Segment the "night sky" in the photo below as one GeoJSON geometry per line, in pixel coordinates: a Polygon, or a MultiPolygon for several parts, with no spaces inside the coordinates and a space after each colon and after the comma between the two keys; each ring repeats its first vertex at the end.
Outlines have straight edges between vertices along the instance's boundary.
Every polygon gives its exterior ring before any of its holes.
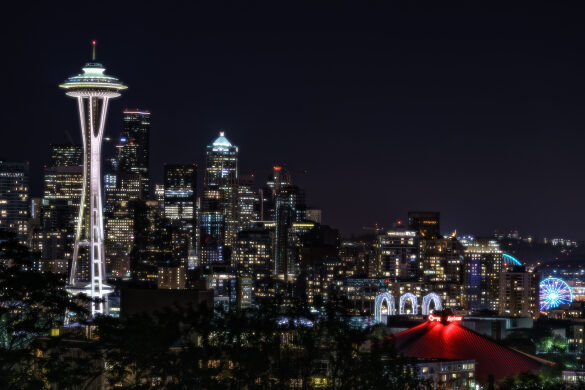
{"type": "Polygon", "coordinates": [[[48,161],[48,143],[68,142],[67,132],[80,141],[76,104],[56,85],[75,73],[90,59],[90,40],[98,40],[98,61],[130,87],[125,94],[110,105],[106,136],[119,137],[122,109],[139,107],[152,111],[151,166],[154,182],[161,182],[163,162],[199,163],[201,180],[205,149],[221,128],[240,149],[240,172],[265,177],[275,163],[286,163],[291,170],[309,170],[296,181],[306,189],[309,205],[322,208],[324,222],[350,235],[376,223],[388,226],[411,210],[436,210],[442,213],[442,229],[487,236],[495,229],[519,229],[521,234],[585,239],[585,15],[583,10],[559,5],[512,9],[469,5],[389,7],[373,2],[339,2],[328,8],[288,1],[262,2],[208,2],[214,6],[195,6],[188,2],[98,2],[63,4],[59,2],[4,7],[0,30],[2,34],[2,111],[0,159],[31,162],[32,196],[41,195],[42,164],[48,161]]]}

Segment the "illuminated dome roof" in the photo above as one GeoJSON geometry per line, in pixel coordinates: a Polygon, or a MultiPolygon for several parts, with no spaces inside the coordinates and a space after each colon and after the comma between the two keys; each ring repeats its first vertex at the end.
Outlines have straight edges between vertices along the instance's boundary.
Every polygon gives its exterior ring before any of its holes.
{"type": "Polygon", "coordinates": [[[506,347],[462,326],[458,322],[446,323],[428,321],[391,337],[395,342],[398,351],[409,357],[429,359],[442,359],[475,360],[476,364],[476,377],[486,380],[490,374],[497,380],[523,372],[540,369],[544,364],[552,364],[547,361],[506,347]]]}
{"type": "Polygon", "coordinates": [[[225,132],[224,131],[220,131],[220,136],[214,141],[212,145],[212,149],[215,151],[221,151],[226,150],[233,147],[231,143],[229,141],[225,136],[225,132]]]}

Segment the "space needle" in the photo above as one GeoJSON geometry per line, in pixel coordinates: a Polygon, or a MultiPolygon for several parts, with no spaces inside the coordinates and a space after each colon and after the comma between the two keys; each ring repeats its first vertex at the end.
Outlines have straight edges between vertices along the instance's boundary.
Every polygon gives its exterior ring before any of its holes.
{"type": "Polygon", "coordinates": [[[91,305],[90,310],[92,317],[98,314],[107,314],[107,296],[113,289],[105,284],[105,269],[104,236],[101,193],[101,148],[109,100],[120,96],[120,91],[127,89],[117,78],[104,74],[105,69],[102,64],[95,62],[96,41],[92,41],[92,61],[86,64],[82,69],[83,73],[69,78],[59,86],[66,90],[66,95],[77,99],[84,151],[83,170],[83,182],[82,195],[77,222],[73,255],[67,289],[71,294],[84,293],[95,300],[91,305]]]}

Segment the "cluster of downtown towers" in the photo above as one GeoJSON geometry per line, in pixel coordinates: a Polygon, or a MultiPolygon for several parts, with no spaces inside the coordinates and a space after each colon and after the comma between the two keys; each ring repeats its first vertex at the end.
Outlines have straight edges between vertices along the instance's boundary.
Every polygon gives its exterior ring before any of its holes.
{"type": "MultiPolygon", "coordinates": [[[[441,237],[439,213],[410,212],[407,227],[400,223],[385,231],[378,229],[359,239],[341,240],[337,231],[321,223],[321,210],[307,207],[303,190],[293,183],[292,174],[283,166],[274,166],[260,188],[255,187],[255,175],[240,175],[238,168],[238,147],[231,144],[223,132],[207,147],[202,192],[197,191],[197,164],[164,164],[164,184],[151,185],[149,167],[151,115],[147,110],[124,110],[122,129],[114,158],[106,160],[103,181],[106,276],[110,279],[131,280],[136,284],[167,289],[205,288],[213,290],[216,301],[244,307],[253,304],[254,300],[282,295],[289,298],[302,298],[312,305],[318,295],[325,299],[332,294],[341,294],[354,303],[356,312],[371,312],[375,296],[388,290],[398,297],[410,292],[419,299],[430,292],[438,293],[446,307],[468,311],[487,309],[513,315],[533,316],[537,313],[536,297],[538,274],[505,264],[497,242],[490,240],[461,241],[454,237],[441,237]]],[[[51,145],[49,163],[44,167],[44,197],[30,199],[28,192],[28,164],[0,162],[0,229],[15,231],[20,241],[32,248],[34,269],[70,275],[83,186],[83,147],[71,145],[51,145]]],[[[90,278],[90,265],[81,258],[74,271],[76,281],[87,282],[90,278]]],[[[412,301],[411,312],[418,310],[412,301]]]]}

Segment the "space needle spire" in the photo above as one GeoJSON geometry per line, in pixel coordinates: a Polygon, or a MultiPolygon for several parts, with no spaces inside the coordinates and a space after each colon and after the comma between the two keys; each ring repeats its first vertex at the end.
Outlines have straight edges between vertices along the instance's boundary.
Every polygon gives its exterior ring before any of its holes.
{"type": "Polygon", "coordinates": [[[98,314],[107,314],[107,294],[111,293],[111,288],[105,284],[106,275],[105,270],[104,237],[101,191],[101,148],[109,100],[120,96],[120,91],[128,88],[115,77],[104,74],[105,69],[102,64],[96,62],[95,58],[96,40],[92,44],[92,62],[87,63],[82,69],[83,73],[69,78],[59,86],[66,90],[66,95],[77,99],[81,131],[84,149],[83,172],[83,185],[81,202],[78,215],[73,255],[67,289],[72,293],[85,293],[92,298],[99,298],[100,302],[92,303],[90,310],[92,317],[98,314]]]}

